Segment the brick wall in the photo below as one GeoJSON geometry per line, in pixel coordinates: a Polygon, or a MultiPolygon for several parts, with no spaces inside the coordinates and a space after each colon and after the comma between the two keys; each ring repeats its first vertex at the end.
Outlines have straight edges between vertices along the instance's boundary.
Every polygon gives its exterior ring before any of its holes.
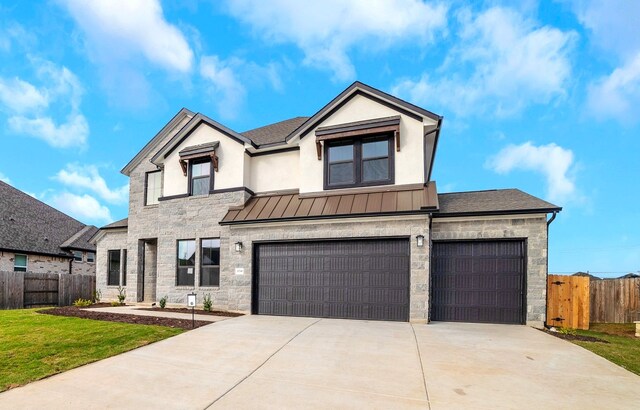
{"type": "MultiPolygon", "coordinates": [[[[45,255],[22,253],[18,254],[27,254],[27,269],[29,272],[42,273],[46,273],[69,274],[69,259],[45,255]]],[[[14,271],[14,257],[15,253],[11,252],[6,252],[0,251],[0,271],[14,271]]]]}

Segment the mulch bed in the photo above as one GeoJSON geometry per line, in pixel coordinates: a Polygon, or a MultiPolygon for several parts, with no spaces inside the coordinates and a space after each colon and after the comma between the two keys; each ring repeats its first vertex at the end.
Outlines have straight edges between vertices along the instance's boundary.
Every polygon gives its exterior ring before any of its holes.
{"type": "MultiPolygon", "coordinates": [[[[206,311],[199,309],[195,309],[195,314],[202,315],[222,316],[229,317],[237,317],[244,315],[240,313],[211,310],[213,311],[206,311]]],[[[136,310],[167,312],[186,313],[191,314],[193,310],[186,308],[164,308],[164,309],[155,307],[157,308],[139,308],[136,310]]]]}
{"type": "Polygon", "coordinates": [[[99,303],[93,303],[92,305],[85,307],[79,307],[82,308],[93,308],[112,307],[118,307],[127,306],[126,304],[120,305],[112,305],[111,303],[105,302],[101,302],[99,303]]]}
{"type": "MultiPolygon", "coordinates": [[[[61,316],[65,316],[89,319],[133,324],[152,325],[156,325],[189,330],[192,329],[192,321],[187,319],[182,319],[166,318],[115,313],[90,311],[72,306],[66,306],[40,310],[37,313],[61,316]]],[[[212,322],[204,321],[195,320],[193,329],[210,324],[212,322]]]]}
{"type": "Polygon", "coordinates": [[[603,339],[591,336],[587,336],[575,334],[568,334],[557,332],[552,332],[545,328],[544,332],[553,336],[566,340],[572,341],[595,342],[608,344],[609,342],[603,339]]]}

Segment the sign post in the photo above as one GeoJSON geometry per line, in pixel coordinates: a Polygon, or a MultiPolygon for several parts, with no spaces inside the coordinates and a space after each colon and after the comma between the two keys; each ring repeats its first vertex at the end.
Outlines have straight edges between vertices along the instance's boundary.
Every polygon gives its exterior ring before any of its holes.
{"type": "Polygon", "coordinates": [[[187,306],[192,308],[192,328],[194,328],[194,312],[196,304],[196,295],[195,293],[191,293],[187,295],[187,306]]]}

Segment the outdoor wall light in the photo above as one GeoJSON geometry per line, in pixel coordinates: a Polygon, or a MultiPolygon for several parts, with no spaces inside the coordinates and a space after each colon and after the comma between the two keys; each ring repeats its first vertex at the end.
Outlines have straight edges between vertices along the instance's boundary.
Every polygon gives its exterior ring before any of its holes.
{"type": "Polygon", "coordinates": [[[423,247],[424,245],[424,236],[422,235],[417,235],[416,238],[417,242],[417,246],[419,247],[423,247]]]}
{"type": "Polygon", "coordinates": [[[243,248],[243,246],[242,241],[241,243],[240,241],[235,243],[235,251],[237,252],[241,252],[243,248]]]}

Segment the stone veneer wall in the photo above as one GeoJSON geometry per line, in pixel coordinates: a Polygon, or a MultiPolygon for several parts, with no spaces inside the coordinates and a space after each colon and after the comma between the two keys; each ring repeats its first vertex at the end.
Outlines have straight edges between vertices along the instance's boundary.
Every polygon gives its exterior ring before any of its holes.
{"type": "MultiPolygon", "coordinates": [[[[72,274],[77,274],[96,275],[96,262],[87,262],[85,261],[81,262],[73,260],[72,265],[72,274]]],[[[84,252],[84,257],[86,261],[86,252],[84,252]]]]}
{"type": "Polygon", "coordinates": [[[238,225],[231,227],[227,250],[228,253],[223,256],[222,269],[232,282],[242,283],[247,286],[238,286],[229,295],[229,299],[217,301],[220,307],[243,311],[250,311],[251,303],[252,247],[253,241],[261,241],[311,239],[408,236],[410,241],[411,262],[410,279],[410,321],[415,322],[426,322],[428,306],[429,262],[429,248],[426,244],[422,247],[417,247],[415,236],[421,234],[428,238],[428,217],[405,216],[398,218],[366,218],[355,221],[347,219],[328,221],[315,221],[311,223],[276,223],[247,226],[238,225]],[[239,241],[243,243],[243,249],[240,253],[233,250],[233,244],[239,241]],[[235,275],[235,268],[242,268],[245,275],[235,275]]]}
{"type": "MultiPolygon", "coordinates": [[[[37,273],[46,273],[69,274],[69,259],[52,256],[24,253],[17,252],[20,254],[27,254],[27,271],[37,273]]],[[[15,252],[0,251],[0,271],[14,271],[14,260],[15,252]]]]}
{"type": "MultiPolygon", "coordinates": [[[[118,290],[118,286],[107,286],[108,254],[108,250],[119,250],[126,249],[128,236],[126,229],[119,229],[117,230],[110,230],[104,231],[104,235],[97,241],[96,262],[96,289],[101,292],[102,301],[117,301],[118,290]]],[[[131,271],[131,267],[127,264],[127,271],[131,271]]],[[[127,295],[131,286],[127,286],[127,295]]]]}
{"type": "Polygon", "coordinates": [[[465,218],[456,219],[450,218],[442,219],[434,218],[432,226],[432,240],[498,239],[503,238],[525,238],[527,247],[527,271],[526,275],[527,303],[526,321],[528,325],[540,327],[544,324],[546,312],[546,289],[547,267],[547,228],[545,215],[537,215],[533,217],[516,216],[489,218],[480,218],[473,220],[465,218]]]}

